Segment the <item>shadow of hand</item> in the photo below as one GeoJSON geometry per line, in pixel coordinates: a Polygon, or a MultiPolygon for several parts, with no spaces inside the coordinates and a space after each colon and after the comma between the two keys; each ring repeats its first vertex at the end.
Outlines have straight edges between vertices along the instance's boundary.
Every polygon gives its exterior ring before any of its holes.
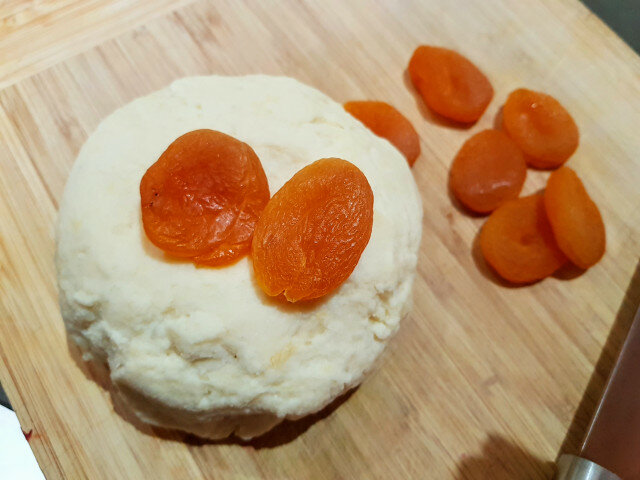
{"type": "Polygon", "coordinates": [[[480,455],[463,457],[458,465],[458,469],[455,476],[455,480],[535,480],[550,480],[556,471],[553,462],[547,462],[535,457],[520,447],[495,434],[490,434],[484,444],[480,455]]]}

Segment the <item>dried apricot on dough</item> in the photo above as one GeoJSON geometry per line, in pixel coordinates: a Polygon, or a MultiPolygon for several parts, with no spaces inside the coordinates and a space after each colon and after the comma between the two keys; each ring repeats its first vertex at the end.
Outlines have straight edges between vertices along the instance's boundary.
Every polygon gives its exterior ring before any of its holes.
{"type": "Polygon", "coordinates": [[[484,130],[469,138],[463,145],[453,161],[450,172],[450,185],[455,196],[462,204],[471,210],[480,213],[486,213],[491,212],[507,200],[517,198],[521,190],[526,177],[526,164],[522,153],[512,140],[502,132],[497,130],[484,130]]]}
{"type": "Polygon", "coordinates": [[[580,267],[586,269],[598,262],[604,254],[606,245],[606,237],[604,225],[599,209],[588,194],[582,182],[573,170],[567,167],[562,167],[550,175],[544,195],[544,199],[546,210],[557,244],[571,262],[580,267]]]}
{"type": "Polygon", "coordinates": [[[384,102],[376,101],[352,101],[344,104],[345,110],[361,122],[375,134],[386,139],[396,147],[406,158],[410,166],[413,165],[420,153],[420,146],[418,134],[408,119],[392,106],[384,102]]]}
{"type": "Polygon", "coordinates": [[[217,266],[230,263],[249,252],[253,233],[259,217],[269,198],[268,182],[260,161],[253,150],[246,144],[232,137],[217,131],[203,129],[186,133],[175,140],[146,172],[140,183],[140,189],[143,227],[150,241],[169,254],[178,257],[191,258],[198,264],[217,266]]]}
{"type": "Polygon", "coordinates": [[[420,46],[414,52],[409,64],[408,70],[413,84],[420,94],[429,108],[441,115],[455,121],[468,123],[477,121],[486,109],[494,94],[493,87],[485,75],[467,58],[452,50],[439,47],[427,46],[420,46]]]}
{"type": "Polygon", "coordinates": [[[556,168],[563,164],[577,149],[579,141],[579,134],[577,126],[569,113],[556,99],[543,93],[524,89],[517,89],[509,95],[503,109],[503,126],[506,131],[524,153],[528,164],[533,167],[547,169],[556,168]]]}
{"type": "Polygon", "coordinates": [[[329,158],[319,160],[307,166],[295,174],[271,199],[265,208],[256,228],[252,244],[252,254],[255,276],[258,284],[267,295],[276,296],[283,293],[286,299],[293,302],[321,297],[335,289],[349,277],[356,265],[370,238],[373,221],[373,194],[365,175],[354,165],[342,159],[329,158]]]}
{"type": "Polygon", "coordinates": [[[480,236],[480,244],[483,255],[488,264],[492,266],[499,275],[510,282],[519,283],[530,283],[549,276],[565,263],[566,258],[556,243],[546,213],[542,194],[530,196],[508,201],[493,212],[483,227],[480,236]]]}

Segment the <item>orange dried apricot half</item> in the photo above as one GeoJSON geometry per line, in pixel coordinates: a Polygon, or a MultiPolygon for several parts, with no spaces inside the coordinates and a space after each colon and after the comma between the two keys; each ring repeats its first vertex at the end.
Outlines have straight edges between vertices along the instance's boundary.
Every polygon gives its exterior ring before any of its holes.
{"type": "Polygon", "coordinates": [[[140,183],[140,189],[143,227],[150,241],[170,255],[192,259],[197,264],[218,266],[230,263],[249,252],[253,233],[259,217],[270,197],[267,179],[259,159],[249,145],[218,131],[203,129],[186,133],[175,140],[146,172],[140,183]]]}
{"type": "Polygon", "coordinates": [[[534,195],[508,201],[493,212],[483,227],[480,236],[480,247],[485,259],[502,278],[514,283],[529,283],[545,278],[553,273],[566,262],[566,258],[556,243],[546,213],[542,195],[534,195]]]}
{"type": "Polygon", "coordinates": [[[550,175],[544,195],[544,199],[546,210],[557,244],[571,262],[580,267],[586,269],[598,262],[604,254],[606,245],[606,237],[604,225],[599,209],[588,194],[582,182],[573,170],[567,167],[562,167],[550,175]]]}
{"type": "Polygon", "coordinates": [[[413,165],[420,153],[420,146],[418,134],[408,119],[392,106],[384,102],[376,101],[352,101],[344,104],[345,110],[361,122],[375,134],[386,139],[396,147],[406,158],[410,166],[413,165]]]}
{"type": "Polygon", "coordinates": [[[486,213],[491,212],[507,200],[517,198],[522,188],[526,175],[526,163],[520,150],[508,136],[497,130],[484,130],[469,138],[463,145],[453,161],[450,172],[450,186],[457,199],[465,206],[471,210],[480,213],[486,213]]]}
{"type": "Polygon", "coordinates": [[[574,120],[564,107],[553,97],[543,93],[524,89],[517,89],[509,95],[503,109],[503,126],[508,135],[512,138],[524,153],[527,162],[531,167],[546,169],[556,168],[563,164],[577,149],[579,141],[579,132],[574,120]]]}
{"type": "Polygon", "coordinates": [[[467,58],[452,50],[439,47],[427,46],[420,46],[414,52],[408,67],[409,74],[413,84],[420,94],[429,108],[439,114],[454,121],[468,123],[477,121],[486,109],[494,94],[493,87],[485,75],[467,58]]]}
{"type": "Polygon", "coordinates": [[[373,221],[373,193],[365,175],[354,165],[342,159],[329,158],[316,161],[297,172],[270,200],[262,213],[255,231],[252,246],[252,254],[255,277],[259,285],[267,295],[274,296],[281,294],[291,302],[313,299],[325,295],[338,287],[350,276],[370,239],[373,221]]]}

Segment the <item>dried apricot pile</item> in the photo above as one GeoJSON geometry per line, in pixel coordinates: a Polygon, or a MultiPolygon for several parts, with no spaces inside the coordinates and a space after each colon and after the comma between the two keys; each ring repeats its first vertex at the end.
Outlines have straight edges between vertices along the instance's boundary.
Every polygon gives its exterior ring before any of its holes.
{"type": "Polygon", "coordinates": [[[604,224],[599,210],[588,194],[582,182],[573,170],[567,167],[562,167],[551,174],[548,180],[544,195],[546,212],[559,247],[573,263],[579,267],[586,269],[597,263],[604,254],[606,241],[604,224]]]}
{"type": "Polygon", "coordinates": [[[439,114],[447,118],[458,122],[469,123],[477,121],[486,109],[493,96],[493,87],[485,75],[469,60],[455,51],[444,48],[422,45],[415,50],[408,66],[408,71],[413,84],[418,91],[429,108],[439,114]]]}
{"type": "Polygon", "coordinates": [[[604,226],[600,212],[574,171],[566,166],[550,174],[544,193],[507,202],[492,213],[481,231],[480,242],[482,252],[486,260],[500,276],[514,283],[530,283],[550,275],[561,266],[567,258],[578,267],[585,269],[597,263],[604,254],[606,241],[604,226]]]}
{"type": "Polygon", "coordinates": [[[572,117],[556,99],[546,94],[525,89],[517,89],[509,95],[503,109],[503,128],[524,153],[528,164],[533,167],[545,169],[556,168],[563,164],[576,151],[579,140],[579,134],[578,129],[572,117]]]}
{"type": "MultiPolygon", "coordinates": [[[[511,221],[512,230],[500,229],[495,226],[508,223],[503,209],[507,209],[507,204],[495,211],[485,225],[481,234],[481,247],[486,260],[505,279],[518,283],[534,281],[552,273],[561,264],[548,261],[551,257],[560,258],[550,254],[552,241],[555,253],[559,252],[577,266],[586,269],[597,263],[604,254],[606,241],[604,225],[599,211],[574,171],[567,167],[563,167],[550,174],[543,196],[539,196],[544,206],[543,210],[538,207],[538,228],[544,235],[548,249],[546,261],[539,251],[527,253],[523,249],[519,254],[526,256],[529,263],[520,265],[521,271],[516,275],[516,262],[511,261],[512,271],[505,266],[513,258],[513,236],[515,225],[522,227],[522,219],[511,221]],[[531,261],[540,267],[535,273],[531,261]],[[501,241],[502,248],[496,247],[501,241]]],[[[533,167],[550,169],[560,167],[577,149],[579,138],[578,129],[572,117],[556,99],[546,94],[519,88],[510,94],[504,106],[503,115],[503,128],[522,151],[526,162],[533,167]]],[[[517,215],[514,204],[509,204],[512,214],[517,215]]],[[[532,239],[530,232],[524,238],[532,239]]],[[[527,214],[520,212],[523,219],[527,214]]]]}
{"type": "Polygon", "coordinates": [[[494,210],[507,200],[517,198],[525,181],[526,173],[526,164],[522,153],[512,140],[502,132],[497,130],[484,130],[469,138],[463,145],[453,161],[450,172],[450,184],[452,191],[458,200],[466,207],[473,211],[480,213],[487,213],[494,210]]]}
{"type": "MultiPolygon", "coordinates": [[[[256,282],[268,296],[281,296],[292,302],[319,298],[340,286],[352,273],[370,239],[373,222],[373,193],[365,176],[354,164],[338,158],[321,159],[297,172],[270,200],[267,179],[255,151],[239,140],[213,130],[196,130],[177,138],[143,176],[140,185],[143,227],[149,239],[170,255],[191,259],[198,264],[215,266],[227,264],[251,251],[256,282]]],[[[585,269],[599,261],[605,250],[605,228],[599,211],[574,171],[565,166],[550,175],[545,193],[517,199],[524,184],[527,165],[548,170],[562,166],[577,149],[580,134],[572,117],[555,98],[540,92],[519,88],[510,94],[503,108],[502,130],[484,130],[469,138],[457,153],[450,170],[450,186],[454,195],[466,208],[479,213],[491,213],[480,234],[480,248],[487,262],[502,278],[515,283],[530,283],[549,276],[568,260],[585,269]]],[[[487,77],[469,60],[453,50],[423,45],[415,50],[407,67],[411,80],[430,110],[454,121],[469,123],[479,120],[495,93],[487,77]]],[[[410,122],[390,104],[378,101],[354,101],[345,103],[343,108],[378,136],[388,139],[412,165],[420,154],[420,139],[410,122]]]]}
{"type": "Polygon", "coordinates": [[[379,101],[352,101],[344,104],[345,110],[361,122],[375,134],[386,139],[396,147],[406,158],[410,166],[413,165],[420,153],[420,145],[418,135],[414,128],[407,118],[402,115],[397,109],[387,103],[379,101]]]}
{"type": "Polygon", "coordinates": [[[515,283],[530,283],[549,276],[565,263],[566,257],[556,244],[550,224],[546,216],[543,196],[538,194],[506,202],[493,212],[482,229],[480,237],[480,246],[485,259],[501,277],[515,283]]]}
{"type": "Polygon", "coordinates": [[[267,180],[259,159],[248,145],[230,136],[211,130],[195,130],[176,139],[142,177],[140,188],[143,227],[150,241],[172,256],[188,258],[197,264],[215,266],[229,264],[251,250],[257,283],[269,296],[283,295],[291,302],[316,298],[325,295],[343,283],[353,271],[371,236],[373,221],[373,193],[365,175],[354,165],[342,159],[332,158],[319,160],[299,171],[270,200],[267,180]]]}
{"type": "MultiPolygon", "coordinates": [[[[544,194],[518,198],[526,178],[527,166],[542,169],[554,169],[563,165],[578,148],[579,132],[574,119],[555,98],[543,93],[519,88],[509,95],[503,109],[502,130],[484,130],[467,139],[454,158],[450,169],[449,184],[454,197],[469,210],[482,214],[491,213],[480,234],[481,250],[487,262],[502,278],[515,283],[530,283],[550,275],[568,260],[582,268],[588,268],[599,261],[605,250],[605,230],[600,212],[574,171],[565,167],[551,174],[544,194]]],[[[487,77],[469,60],[453,50],[423,45],[415,50],[409,62],[408,71],[412,82],[430,109],[452,120],[469,123],[479,119],[493,98],[493,89],[487,77]]]]}
{"type": "Polygon", "coordinates": [[[192,259],[197,264],[216,266],[228,264],[249,252],[254,229],[262,212],[270,197],[267,179],[259,159],[248,145],[232,137],[216,131],[203,129],[187,133],[176,139],[142,177],[140,188],[143,228],[151,242],[172,256],[192,259]]]}
{"type": "Polygon", "coordinates": [[[266,294],[273,296],[283,294],[286,299],[293,302],[321,297],[341,285],[353,271],[370,238],[373,221],[373,193],[365,176],[356,166],[342,159],[330,158],[319,160],[307,166],[295,174],[270,200],[262,213],[254,234],[252,245],[252,254],[255,277],[259,285],[266,294]]]}

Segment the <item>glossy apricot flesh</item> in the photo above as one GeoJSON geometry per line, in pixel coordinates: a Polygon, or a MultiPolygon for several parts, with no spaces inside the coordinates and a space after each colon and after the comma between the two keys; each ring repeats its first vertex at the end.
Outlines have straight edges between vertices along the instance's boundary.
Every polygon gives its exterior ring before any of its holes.
{"type": "Polygon", "coordinates": [[[360,121],[375,134],[386,139],[396,147],[405,157],[410,166],[413,166],[420,153],[420,143],[418,135],[413,126],[399,111],[392,106],[384,102],[376,101],[352,101],[344,104],[345,110],[360,121]]]}
{"type": "Polygon", "coordinates": [[[365,175],[354,165],[342,159],[329,158],[316,161],[298,172],[274,195],[265,208],[256,228],[252,245],[252,254],[255,277],[258,284],[267,295],[276,296],[282,294],[290,302],[313,299],[326,295],[342,284],[353,271],[370,238],[373,222],[373,193],[365,175]]]}
{"type": "Polygon", "coordinates": [[[447,118],[458,122],[469,123],[477,121],[486,109],[494,94],[493,88],[487,77],[468,59],[455,51],[445,48],[422,45],[414,51],[408,67],[409,74],[413,84],[429,108],[439,114],[447,118]]]}
{"type": "Polygon", "coordinates": [[[259,159],[248,145],[232,137],[217,131],[203,129],[187,133],[176,139],[146,172],[140,183],[142,221],[145,233],[151,242],[172,256],[190,258],[197,264],[219,266],[233,262],[250,251],[252,235],[261,213],[269,199],[268,182],[259,159]]]}
{"type": "Polygon", "coordinates": [[[467,208],[477,213],[488,213],[494,210],[506,201],[518,197],[526,177],[526,164],[522,153],[512,140],[502,132],[497,130],[484,130],[469,138],[463,145],[454,159],[450,172],[450,186],[456,198],[467,208]]]}
{"type": "Polygon", "coordinates": [[[605,252],[606,242],[606,237],[604,225],[599,209],[588,194],[582,182],[573,170],[567,167],[563,167],[550,174],[544,195],[545,207],[557,244],[571,262],[580,267],[586,269],[598,262],[605,252]]]}
{"type": "Polygon", "coordinates": [[[483,226],[480,236],[480,246],[485,259],[502,278],[514,283],[530,283],[544,278],[552,274],[566,262],[566,258],[556,243],[552,230],[546,215],[543,196],[537,194],[508,201],[494,211],[483,226]]]}
{"type": "Polygon", "coordinates": [[[503,109],[503,128],[525,154],[525,159],[529,165],[536,168],[547,169],[557,168],[567,161],[577,148],[579,141],[579,134],[577,126],[569,113],[556,99],[543,93],[524,89],[517,89],[509,95],[503,109]]]}

